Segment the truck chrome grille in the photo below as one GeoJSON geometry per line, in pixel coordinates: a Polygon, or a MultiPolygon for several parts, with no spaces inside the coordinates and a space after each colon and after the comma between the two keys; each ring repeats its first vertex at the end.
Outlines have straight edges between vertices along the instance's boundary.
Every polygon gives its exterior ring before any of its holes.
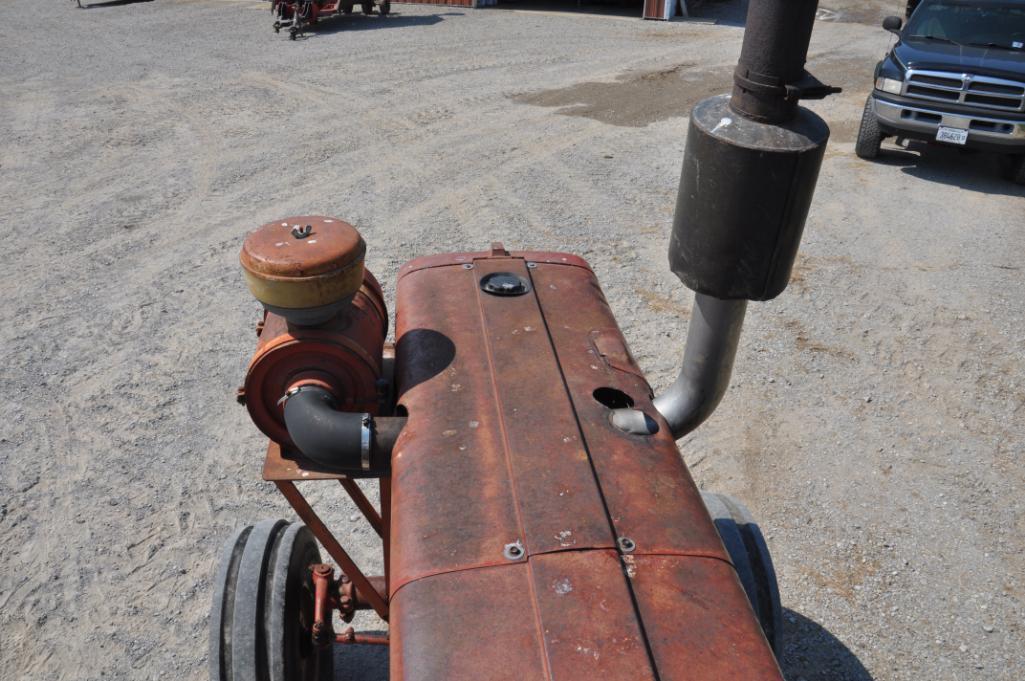
{"type": "Polygon", "coordinates": [[[1025,83],[979,75],[909,69],[903,87],[903,95],[920,99],[961,104],[981,108],[1013,112],[1025,112],[1025,83]]]}

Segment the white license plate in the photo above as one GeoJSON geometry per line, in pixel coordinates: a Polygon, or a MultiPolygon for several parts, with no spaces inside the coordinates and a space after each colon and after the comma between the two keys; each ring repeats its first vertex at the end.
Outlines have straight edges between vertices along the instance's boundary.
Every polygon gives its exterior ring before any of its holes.
{"type": "Polygon", "coordinates": [[[935,138],[938,141],[961,145],[966,144],[968,137],[968,130],[940,126],[938,129],[935,138]]]}

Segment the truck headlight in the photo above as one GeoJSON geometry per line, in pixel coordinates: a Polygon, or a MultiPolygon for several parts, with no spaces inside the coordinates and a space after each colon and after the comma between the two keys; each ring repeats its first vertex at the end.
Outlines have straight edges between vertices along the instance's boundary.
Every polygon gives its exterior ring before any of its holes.
{"type": "Polygon", "coordinates": [[[900,80],[882,77],[878,77],[875,82],[875,88],[884,92],[897,95],[901,93],[903,82],[900,80]]]}

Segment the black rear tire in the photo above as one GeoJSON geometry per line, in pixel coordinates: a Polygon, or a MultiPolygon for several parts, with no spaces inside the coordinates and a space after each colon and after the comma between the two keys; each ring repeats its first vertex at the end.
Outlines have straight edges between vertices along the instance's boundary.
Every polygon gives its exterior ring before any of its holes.
{"type": "Polygon", "coordinates": [[[362,2],[361,5],[361,9],[363,14],[368,16],[373,13],[374,2],[362,2]]]}
{"type": "Polygon", "coordinates": [[[883,136],[872,106],[872,100],[871,95],[866,102],[863,112],[855,147],[856,155],[860,158],[868,160],[875,159],[879,153],[883,136]]]}
{"type": "Polygon", "coordinates": [[[211,615],[210,646],[210,681],[266,678],[270,681],[330,681],[333,677],[333,646],[318,648],[313,645],[311,633],[314,601],[311,566],[320,562],[320,553],[313,535],[304,525],[287,523],[282,520],[268,520],[238,530],[225,545],[215,583],[211,615]]]}
{"type": "Polygon", "coordinates": [[[379,11],[380,16],[383,17],[387,16],[390,12],[390,0],[386,0],[378,5],[379,11]]]}
{"type": "Polygon", "coordinates": [[[767,640],[777,657],[781,652],[782,636],[782,609],[775,572],[767,545],[759,528],[744,505],[728,495],[703,492],[702,498],[737,572],[738,577],[757,617],[767,640]]]}

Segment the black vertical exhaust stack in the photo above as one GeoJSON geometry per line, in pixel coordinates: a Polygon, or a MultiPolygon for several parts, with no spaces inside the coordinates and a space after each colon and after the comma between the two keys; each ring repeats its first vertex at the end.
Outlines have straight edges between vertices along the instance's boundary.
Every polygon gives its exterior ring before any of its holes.
{"type": "Polygon", "coordinates": [[[769,301],[787,288],[829,136],[829,128],[821,118],[799,104],[801,99],[817,99],[840,90],[823,85],[804,69],[818,0],[750,0],[746,28],[732,95],[715,96],[700,102],[692,109],[669,251],[671,269],[696,295],[680,375],[666,393],[654,400],[677,439],[693,429],[712,413],[727,389],[748,300],[769,301]]]}

